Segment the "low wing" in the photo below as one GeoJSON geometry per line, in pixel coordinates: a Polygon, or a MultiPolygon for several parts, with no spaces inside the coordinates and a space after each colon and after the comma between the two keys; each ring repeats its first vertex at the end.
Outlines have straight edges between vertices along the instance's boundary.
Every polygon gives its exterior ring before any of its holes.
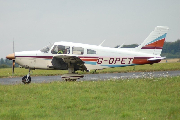
{"type": "Polygon", "coordinates": [[[52,60],[52,64],[54,66],[52,66],[53,68],[63,70],[67,70],[68,68],[69,67],[73,65],[74,67],[75,72],[77,70],[87,71],[87,70],[86,66],[85,66],[83,61],[78,57],[77,56],[65,55],[56,55],[58,56],[54,56],[52,60]]]}

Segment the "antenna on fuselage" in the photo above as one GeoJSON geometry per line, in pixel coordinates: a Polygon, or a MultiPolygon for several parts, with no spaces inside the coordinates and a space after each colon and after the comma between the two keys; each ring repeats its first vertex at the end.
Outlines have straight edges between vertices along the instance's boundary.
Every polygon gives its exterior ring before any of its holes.
{"type": "Polygon", "coordinates": [[[118,47],[118,48],[122,48],[124,44],[123,42],[123,44],[118,47]]]}
{"type": "Polygon", "coordinates": [[[98,45],[101,46],[102,46],[102,45],[105,41],[106,39],[100,44],[98,45]]]}

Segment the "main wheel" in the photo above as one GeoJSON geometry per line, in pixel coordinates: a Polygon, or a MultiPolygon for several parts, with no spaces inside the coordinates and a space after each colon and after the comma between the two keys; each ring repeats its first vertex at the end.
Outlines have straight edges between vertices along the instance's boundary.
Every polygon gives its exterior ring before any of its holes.
{"type": "Polygon", "coordinates": [[[31,79],[30,75],[27,79],[27,75],[22,78],[22,82],[25,84],[27,84],[31,83],[31,79]]]}

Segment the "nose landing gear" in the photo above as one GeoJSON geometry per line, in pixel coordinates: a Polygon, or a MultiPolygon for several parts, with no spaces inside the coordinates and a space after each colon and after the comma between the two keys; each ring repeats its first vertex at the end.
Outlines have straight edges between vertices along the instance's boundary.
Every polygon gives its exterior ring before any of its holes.
{"type": "Polygon", "coordinates": [[[27,84],[31,83],[31,77],[27,75],[22,78],[22,82],[25,84],[27,84]]]}
{"type": "Polygon", "coordinates": [[[29,68],[29,73],[22,78],[22,82],[25,84],[27,84],[31,83],[30,70],[29,68]]]}

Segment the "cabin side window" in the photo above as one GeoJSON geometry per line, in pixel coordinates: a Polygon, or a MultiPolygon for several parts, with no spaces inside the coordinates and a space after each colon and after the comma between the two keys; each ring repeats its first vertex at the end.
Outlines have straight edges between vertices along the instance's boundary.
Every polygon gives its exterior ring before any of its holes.
{"type": "Polygon", "coordinates": [[[96,54],[96,51],[91,49],[87,49],[87,54],[96,54]]]}
{"type": "Polygon", "coordinates": [[[53,49],[51,51],[52,54],[70,54],[70,46],[56,45],[54,45],[53,49]]]}
{"type": "Polygon", "coordinates": [[[78,55],[83,55],[84,53],[84,48],[80,47],[73,47],[72,49],[72,53],[78,55]]]}

